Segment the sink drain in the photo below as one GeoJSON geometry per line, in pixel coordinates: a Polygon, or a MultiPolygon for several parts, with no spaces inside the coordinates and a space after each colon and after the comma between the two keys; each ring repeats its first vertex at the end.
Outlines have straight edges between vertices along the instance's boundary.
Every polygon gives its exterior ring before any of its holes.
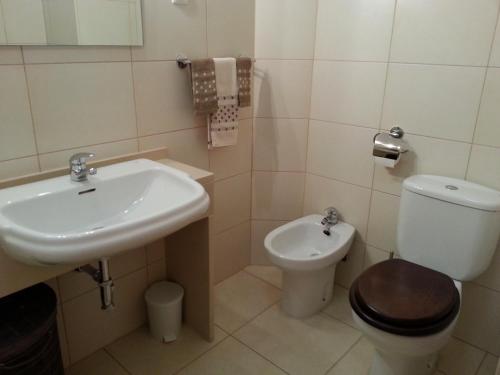
{"type": "Polygon", "coordinates": [[[321,253],[316,251],[309,254],[311,255],[308,256],[312,257],[316,257],[320,255],[321,255],[321,253]]]}

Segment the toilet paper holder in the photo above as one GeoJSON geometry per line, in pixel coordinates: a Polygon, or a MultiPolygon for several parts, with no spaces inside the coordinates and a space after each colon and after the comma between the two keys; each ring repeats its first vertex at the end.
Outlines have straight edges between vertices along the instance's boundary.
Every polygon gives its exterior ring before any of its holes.
{"type": "Polygon", "coordinates": [[[399,127],[394,127],[387,133],[378,133],[374,136],[373,143],[374,141],[373,154],[379,160],[386,161],[386,166],[393,167],[399,160],[402,154],[406,153],[409,149],[407,142],[403,140],[404,130],[399,127]]]}
{"type": "Polygon", "coordinates": [[[373,138],[374,143],[373,156],[391,159],[396,160],[400,154],[406,153],[408,150],[408,145],[405,140],[402,139],[404,135],[404,130],[399,127],[394,127],[387,133],[377,133],[373,138]]]}

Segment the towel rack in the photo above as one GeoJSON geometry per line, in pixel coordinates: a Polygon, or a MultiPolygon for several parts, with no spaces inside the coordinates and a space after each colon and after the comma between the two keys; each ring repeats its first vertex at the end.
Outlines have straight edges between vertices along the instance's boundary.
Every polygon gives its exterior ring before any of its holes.
{"type": "MultiPolygon", "coordinates": [[[[181,69],[184,69],[191,66],[191,60],[185,56],[179,55],[176,59],[178,67],[181,69]]],[[[251,60],[254,62],[257,60],[253,59],[251,60]]]]}

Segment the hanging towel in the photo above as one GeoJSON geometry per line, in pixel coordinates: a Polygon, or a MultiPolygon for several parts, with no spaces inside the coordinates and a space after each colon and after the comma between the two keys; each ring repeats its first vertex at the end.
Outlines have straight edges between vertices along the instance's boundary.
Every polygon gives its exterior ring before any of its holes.
{"type": "Polygon", "coordinates": [[[193,60],[191,64],[191,79],[193,95],[193,101],[195,113],[199,115],[214,113],[217,111],[218,107],[217,97],[215,65],[213,59],[202,59],[198,60],[193,60]]]}
{"type": "Polygon", "coordinates": [[[238,83],[238,88],[239,108],[251,106],[251,87],[252,65],[252,58],[237,58],[236,62],[238,83]]]}
{"type": "Polygon", "coordinates": [[[209,148],[213,148],[234,145],[237,143],[239,110],[238,105],[238,84],[236,68],[236,59],[232,58],[214,58],[215,69],[218,109],[215,113],[210,114],[208,118],[208,138],[209,148]]]}

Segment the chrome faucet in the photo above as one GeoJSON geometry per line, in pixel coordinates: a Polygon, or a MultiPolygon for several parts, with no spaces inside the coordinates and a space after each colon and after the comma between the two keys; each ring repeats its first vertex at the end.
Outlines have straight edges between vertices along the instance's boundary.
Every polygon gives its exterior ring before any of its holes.
{"type": "Polygon", "coordinates": [[[322,219],[321,223],[325,228],[323,231],[324,234],[330,236],[331,232],[331,228],[338,223],[339,219],[337,210],[333,207],[328,207],[325,211],[326,216],[322,219]]]}
{"type": "Polygon", "coordinates": [[[92,153],[79,153],[72,155],[69,161],[70,167],[70,175],[72,181],[81,182],[86,181],[89,174],[94,176],[97,172],[97,169],[93,168],[88,169],[86,164],[88,159],[93,158],[95,155],[92,153]]]}

